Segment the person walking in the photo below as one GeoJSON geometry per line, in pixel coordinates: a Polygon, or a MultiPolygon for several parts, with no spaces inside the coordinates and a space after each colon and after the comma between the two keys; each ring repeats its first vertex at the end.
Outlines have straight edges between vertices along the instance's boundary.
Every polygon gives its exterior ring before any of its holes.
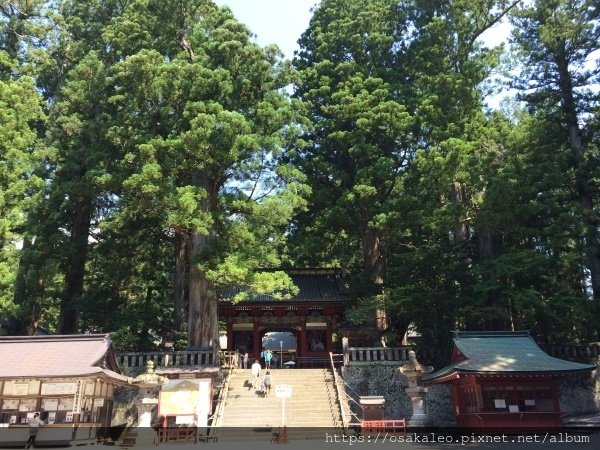
{"type": "Polygon", "coordinates": [[[265,390],[264,389],[265,394],[265,397],[268,397],[270,393],[271,390],[272,380],[269,369],[268,371],[267,369],[263,382],[264,382],[265,390]]]}
{"type": "Polygon", "coordinates": [[[271,351],[269,350],[267,350],[264,357],[265,357],[265,367],[266,369],[270,369],[271,367],[271,361],[273,356],[271,351]]]}
{"type": "Polygon", "coordinates": [[[29,438],[26,443],[25,448],[28,449],[33,446],[35,447],[35,442],[39,429],[40,425],[43,425],[44,423],[39,417],[39,413],[35,412],[33,419],[29,423],[30,427],[29,434],[29,438]]]}
{"type": "Polygon", "coordinates": [[[256,361],[252,364],[251,370],[252,376],[252,388],[256,388],[260,377],[261,367],[261,366],[258,360],[254,360],[256,361]]]}

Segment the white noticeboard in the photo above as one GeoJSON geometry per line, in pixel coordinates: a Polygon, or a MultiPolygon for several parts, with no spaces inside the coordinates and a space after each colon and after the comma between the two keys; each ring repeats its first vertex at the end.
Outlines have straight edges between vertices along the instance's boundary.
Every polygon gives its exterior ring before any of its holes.
{"type": "Polygon", "coordinates": [[[276,390],[275,391],[276,397],[281,398],[288,398],[292,396],[292,386],[290,385],[281,384],[276,386],[276,390]]]}

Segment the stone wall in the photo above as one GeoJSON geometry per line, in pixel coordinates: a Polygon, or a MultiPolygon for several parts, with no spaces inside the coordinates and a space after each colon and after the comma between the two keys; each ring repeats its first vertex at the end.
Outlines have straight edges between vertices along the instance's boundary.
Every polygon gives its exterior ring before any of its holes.
{"type": "MultiPolygon", "coordinates": [[[[411,400],[405,392],[406,379],[397,372],[398,365],[374,365],[372,366],[347,366],[342,368],[342,375],[344,382],[348,385],[346,391],[355,401],[359,401],[359,396],[382,395],[385,399],[384,418],[391,419],[404,417],[410,418],[412,414],[411,400]]],[[[442,385],[429,387],[426,398],[426,411],[434,426],[451,426],[456,424],[455,418],[453,414],[450,391],[447,386],[442,385]]],[[[361,410],[355,403],[351,402],[353,412],[361,419],[361,410]]]]}
{"type": "Polygon", "coordinates": [[[558,390],[560,406],[560,410],[572,416],[597,413],[600,412],[600,376],[597,369],[592,377],[576,376],[567,377],[558,381],[558,390]]]}
{"type": "MultiPolygon", "coordinates": [[[[345,390],[357,402],[359,396],[379,395],[385,397],[385,418],[390,419],[403,417],[410,418],[412,411],[410,399],[404,391],[406,384],[404,377],[397,372],[397,366],[389,365],[374,365],[370,366],[346,366],[342,368],[342,375],[344,382],[350,387],[345,390]]],[[[594,373],[593,377],[580,377],[576,376],[563,378],[558,381],[558,391],[561,410],[571,416],[600,413],[600,373],[594,373]]],[[[425,409],[434,426],[443,427],[456,426],[449,385],[435,385],[429,387],[427,392],[425,409]]],[[[361,410],[357,405],[351,402],[353,412],[361,419],[361,410]]]]}
{"type": "Polygon", "coordinates": [[[137,398],[138,390],[137,388],[129,387],[121,387],[115,389],[114,396],[112,423],[113,426],[121,425],[125,425],[128,427],[135,425],[137,422],[137,409],[135,405],[135,399],[137,398]]]}

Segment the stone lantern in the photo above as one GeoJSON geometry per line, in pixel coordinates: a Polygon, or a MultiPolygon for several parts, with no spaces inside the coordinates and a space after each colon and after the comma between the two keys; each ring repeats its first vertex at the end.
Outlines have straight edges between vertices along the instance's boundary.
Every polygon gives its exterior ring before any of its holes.
{"type": "Polygon", "coordinates": [[[408,382],[408,386],[405,391],[411,400],[413,413],[408,423],[409,427],[424,427],[430,425],[430,420],[425,411],[425,397],[428,389],[421,385],[421,379],[423,375],[433,371],[433,367],[429,366],[423,366],[417,361],[416,354],[412,349],[408,354],[409,362],[398,369],[399,373],[405,376],[408,382]]]}
{"type": "Polygon", "coordinates": [[[133,379],[132,384],[139,388],[137,398],[135,404],[138,410],[138,422],[137,427],[145,429],[149,429],[152,424],[152,411],[158,404],[158,394],[160,386],[168,383],[168,378],[159,375],[154,372],[154,362],[149,360],[146,364],[146,371],[133,379]]]}

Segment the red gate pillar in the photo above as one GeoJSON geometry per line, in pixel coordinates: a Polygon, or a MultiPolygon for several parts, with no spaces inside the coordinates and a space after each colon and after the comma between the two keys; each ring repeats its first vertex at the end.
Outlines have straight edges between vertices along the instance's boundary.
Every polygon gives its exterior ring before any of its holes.
{"type": "Polygon", "coordinates": [[[260,322],[257,320],[255,320],[253,326],[254,324],[253,331],[253,358],[258,359],[261,351],[260,325],[260,322]]]}
{"type": "Polygon", "coordinates": [[[300,323],[299,342],[299,352],[298,356],[301,357],[306,356],[307,352],[307,340],[306,327],[306,323],[307,322],[303,321],[300,323]]]}
{"type": "Polygon", "coordinates": [[[233,324],[233,320],[229,317],[227,324],[227,351],[233,351],[234,349],[234,341],[233,324]]]}

